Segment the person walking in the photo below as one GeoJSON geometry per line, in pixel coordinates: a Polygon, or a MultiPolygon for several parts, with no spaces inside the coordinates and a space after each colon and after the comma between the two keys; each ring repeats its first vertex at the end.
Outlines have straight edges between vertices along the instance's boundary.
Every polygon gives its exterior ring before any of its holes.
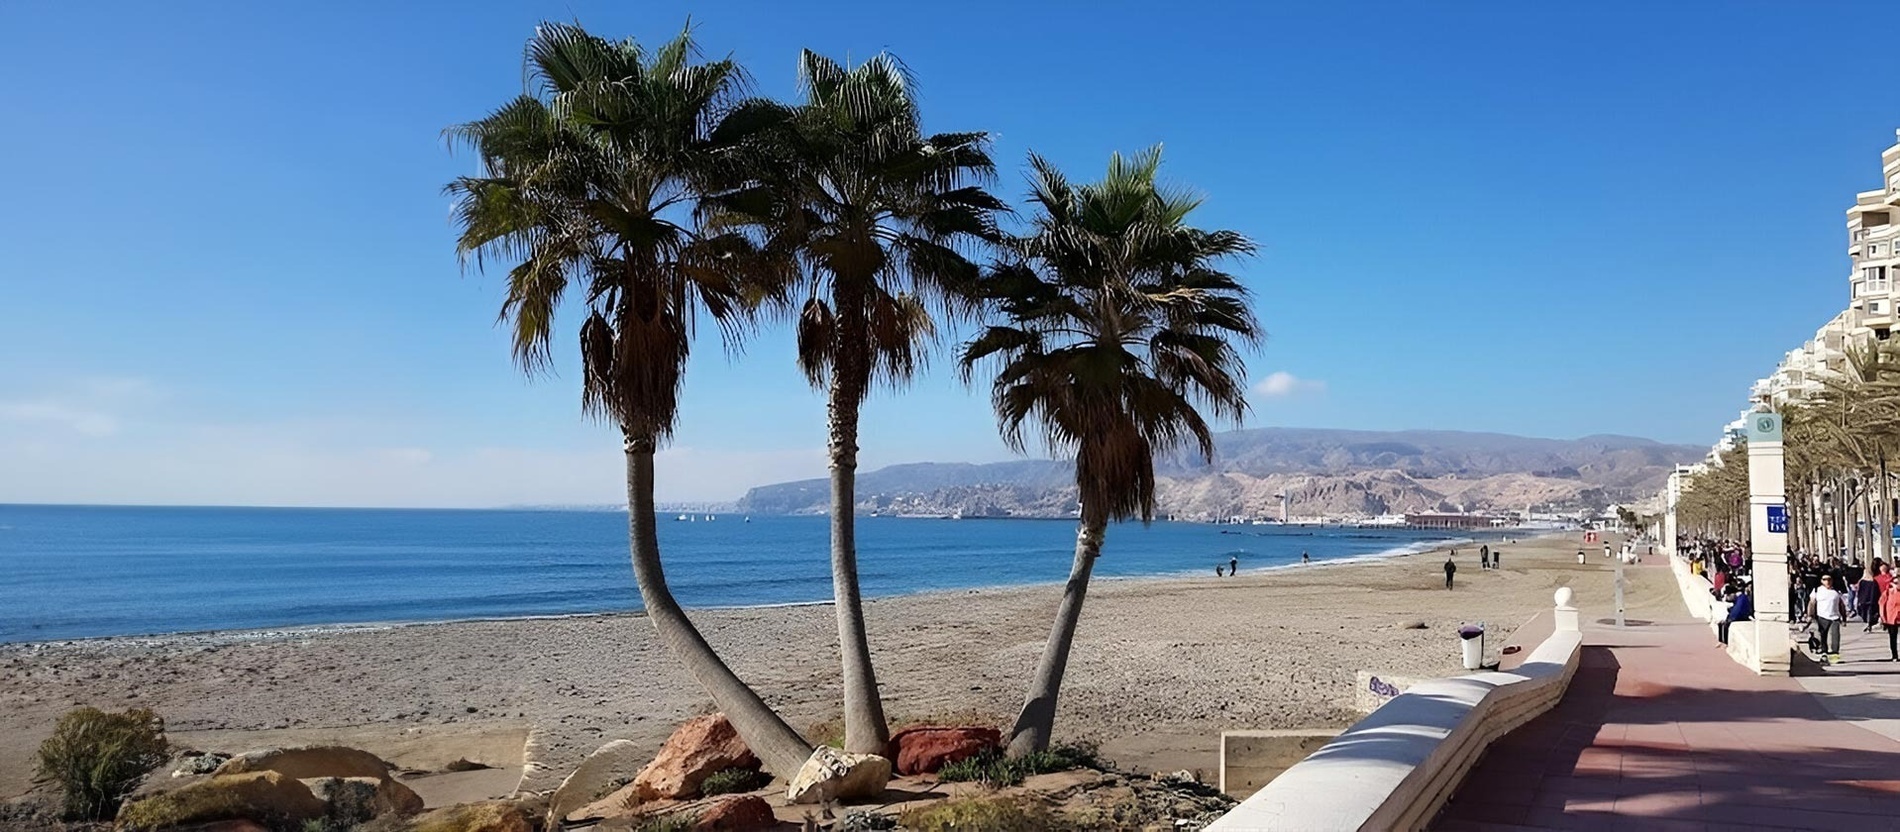
{"type": "Polygon", "coordinates": [[[1491,562],[1490,550],[1487,543],[1486,545],[1481,545],[1480,551],[1481,569],[1489,569],[1491,562]]]}
{"type": "Polygon", "coordinates": [[[1881,597],[1880,610],[1880,619],[1889,639],[1890,657],[1889,661],[1900,662],[1900,591],[1891,586],[1881,597]]]}
{"type": "Polygon", "coordinates": [[[1491,554],[1491,569],[1496,570],[1501,568],[1501,551],[1493,551],[1491,554]]]}
{"type": "Polygon", "coordinates": [[[1445,587],[1448,591],[1453,588],[1453,583],[1456,567],[1453,558],[1448,556],[1448,558],[1444,565],[1445,581],[1445,587]]]}
{"type": "Polygon", "coordinates": [[[1821,586],[1809,597],[1807,613],[1817,632],[1824,664],[1837,664],[1841,662],[1840,651],[1842,623],[1848,614],[1843,593],[1835,589],[1835,578],[1831,575],[1822,575],[1821,586]]]}
{"type": "Polygon", "coordinates": [[[1879,584],[1871,570],[1865,570],[1854,591],[1854,599],[1856,610],[1864,624],[1863,632],[1871,632],[1878,620],[1881,597],[1879,584]]]}
{"type": "Polygon", "coordinates": [[[1231,577],[1237,574],[1238,564],[1237,556],[1230,556],[1228,572],[1228,576],[1231,577]]]}

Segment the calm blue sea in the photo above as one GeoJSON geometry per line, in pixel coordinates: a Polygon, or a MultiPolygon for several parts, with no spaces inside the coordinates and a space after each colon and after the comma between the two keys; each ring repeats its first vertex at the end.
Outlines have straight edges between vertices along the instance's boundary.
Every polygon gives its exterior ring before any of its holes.
{"type": "MultiPolygon", "coordinates": [[[[574,511],[179,508],[0,505],[0,643],[106,636],[311,625],[426,621],[638,610],[628,557],[626,517],[619,513],[574,511]]],[[[859,524],[861,581],[867,596],[886,596],[920,591],[1061,581],[1067,575],[1075,533],[1072,521],[865,518],[859,524]]],[[[821,601],[830,597],[826,518],[722,515],[711,521],[679,522],[669,514],[659,523],[662,548],[674,593],[688,606],[743,606],[821,601]]],[[[1105,577],[1198,573],[1213,579],[1214,566],[1235,555],[1246,570],[1298,562],[1302,549],[1320,561],[1424,549],[1447,533],[1399,530],[1309,529],[1157,522],[1114,526],[1095,574],[1105,577]]]]}

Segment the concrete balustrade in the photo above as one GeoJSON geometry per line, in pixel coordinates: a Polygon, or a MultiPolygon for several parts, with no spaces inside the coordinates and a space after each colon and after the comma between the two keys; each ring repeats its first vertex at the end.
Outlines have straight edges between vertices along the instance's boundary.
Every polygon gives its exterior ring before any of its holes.
{"type": "MultiPolygon", "coordinates": [[[[1686,608],[1692,616],[1707,623],[1713,639],[1718,631],[1718,624],[1727,618],[1730,604],[1713,596],[1713,584],[1704,577],[1694,573],[1685,558],[1671,556],[1670,561],[1672,570],[1676,576],[1686,608]]],[[[1743,666],[1759,670],[1763,665],[1760,647],[1762,629],[1787,625],[1776,622],[1759,623],[1753,620],[1734,623],[1730,629],[1727,652],[1732,659],[1743,666]]]]}
{"type": "Polygon", "coordinates": [[[1556,591],[1555,630],[1513,671],[1480,673],[1423,682],[1404,692],[1283,773],[1210,826],[1216,832],[1270,831],[1421,830],[1433,819],[1489,745],[1498,738],[1554,706],[1561,699],[1577,666],[1582,638],[1569,588],[1556,591]]]}

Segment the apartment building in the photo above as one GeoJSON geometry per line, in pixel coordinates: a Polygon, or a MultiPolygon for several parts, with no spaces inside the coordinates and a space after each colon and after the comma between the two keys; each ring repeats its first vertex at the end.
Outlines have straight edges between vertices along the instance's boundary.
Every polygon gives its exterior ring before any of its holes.
{"type": "Polygon", "coordinates": [[[1749,393],[1751,402],[1778,406],[1819,393],[1828,380],[1842,377],[1847,371],[1847,353],[1852,345],[1870,339],[1887,340],[1900,322],[1900,226],[1900,130],[1896,130],[1896,143],[1882,152],[1882,187],[1856,194],[1854,205],[1845,211],[1850,265],[1848,307],[1816,331],[1814,338],[1786,354],[1773,373],[1756,382],[1749,393]]]}
{"type": "Polygon", "coordinates": [[[1882,153],[1882,188],[1856,194],[1855,204],[1847,210],[1848,252],[1852,264],[1850,274],[1850,312],[1860,312],[1853,334],[1884,340],[1890,336],[1896,320],[1896,304],[1900,296],[1900,251],[1895,250],[1900,244],[1900,131],[1896,131],[1896,144],[1882,153]]]}

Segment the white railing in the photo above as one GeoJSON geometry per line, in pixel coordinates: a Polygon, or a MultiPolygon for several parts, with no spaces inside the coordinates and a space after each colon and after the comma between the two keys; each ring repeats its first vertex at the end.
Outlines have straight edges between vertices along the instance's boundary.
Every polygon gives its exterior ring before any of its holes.
{"type": "Polygon", "coordinates": [[[1206,828],[1212,832],[1278,831],[1325,832],[1422,829],[1432,820],[1492,742],[1554,706],[1561,699],[1576,669],[1582,640],[1577,609],[1571,603],[1571,591],[1565,587],[1556,593],[1555,632],[1531,652],[1524,664],[1512,671],[1479,673],[1420,683],[1368,715],[1206,828]]]}

